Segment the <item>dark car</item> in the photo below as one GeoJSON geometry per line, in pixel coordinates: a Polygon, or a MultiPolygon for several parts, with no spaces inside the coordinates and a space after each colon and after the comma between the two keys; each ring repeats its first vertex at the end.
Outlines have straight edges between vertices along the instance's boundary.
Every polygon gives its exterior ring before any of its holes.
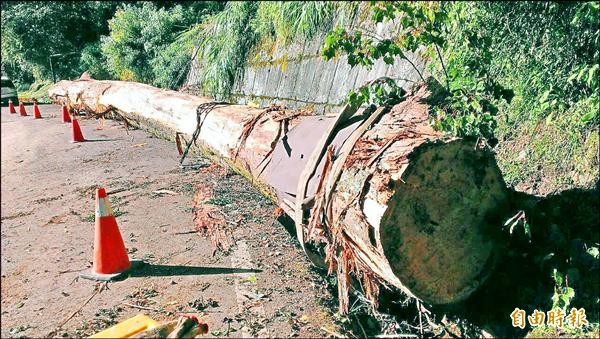
{"type": "Polygon", "coordinates": [[[12,100],[13,104],[18,105],[18,94],[16,89],[13,83],[8,77],[2,76],[1,79],[1,104],[3,105],[7,105],[9,100],[12,100]]]}

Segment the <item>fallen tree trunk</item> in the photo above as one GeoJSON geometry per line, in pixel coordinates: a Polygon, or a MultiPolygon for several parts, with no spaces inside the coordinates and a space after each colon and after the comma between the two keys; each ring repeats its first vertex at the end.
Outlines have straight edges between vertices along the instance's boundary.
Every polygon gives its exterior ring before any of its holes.
{"type": "Polygon", "coordinates": [[[347,105],[339,116],[292,116],[278,109],[264,110],[238,105],[219,105],[197,117],[197,107],[211,100],[177,92],[163,90],[134,82],[78,80],[59,82],[49,90],[50,97],[56,102],[94,113],[117,112],[130,122],[173,141],[176,131],[192,135],[199,124],[198,142],[203,153],[213,159],[222,160],[249,179],[263,192],[277,201],[281,208],[297,222],[299,242],[313,244],[307,254],[316,262],[319,250],[331,271],[337,271],[340,293],[340,310],[347,311],[347,291],[350,274],[357,278],[368,296],[375,302],[380,285],[395,286],[410,296],[431,304],[448,304],[463,300],[479,287],[492,270],[497,252],[497,241],[507,200],[507,189],[491,152],[472,140],[450,139],[435,131],[428,124],[428,106],[423,100],[429,92],[423,87],[392,108],[358,109],[347,105]]]}

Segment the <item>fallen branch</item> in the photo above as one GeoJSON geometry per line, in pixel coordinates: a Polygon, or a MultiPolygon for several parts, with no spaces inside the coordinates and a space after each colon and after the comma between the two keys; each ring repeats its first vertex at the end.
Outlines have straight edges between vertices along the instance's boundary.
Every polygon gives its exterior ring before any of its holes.
{"type": "Polygon", "coordinates": [[[188,234],[199,233],[199,231],[197,230],[192,230],[192,231],[176,232],[172,234],[175,235],[181,235],[188,234]]]}
{"type": "Polygon", "coordinates": [[[89,268],[82,268],[84,269],[71,270],[59,271],[58,274],[63,274],[67,273],[78,272],[88,269],[89,268]]]}
{"type": "Polygon", "coordinates": [[[331,335],[332,335],[337,338],[347,338],[347,337],[340,334],[336,332],[331,331],[324,327],[321,327],[320,329],[331,335]]]}
{"type": "Polygon", "coordinates": [[[128,303],[124,302],[121,302],[121,304],[134,308],[145,310],[153,311],[158,312],[164,312],[164,310],[161,310],[149,307],[138,305],[128,303]]]}
{"type": "Polygon", "coordinates": [[[107,286],[108,282],[104,282],[104,283],[97,284],[94,291],[90,297],[78,308],[59,324],[53,331],[48,334],[48,337],[52,337],[56,331],[61,328],[78,313],[98,294],[104,290],[107,286]]]}
{"type": "Polygon", "coordinates": [[[108,195],[114,194],[126,191],[130,189],[131,188],[119,188],[121,189],[117,189],[110,191],[108,191],[107,194],[108,195]]]}

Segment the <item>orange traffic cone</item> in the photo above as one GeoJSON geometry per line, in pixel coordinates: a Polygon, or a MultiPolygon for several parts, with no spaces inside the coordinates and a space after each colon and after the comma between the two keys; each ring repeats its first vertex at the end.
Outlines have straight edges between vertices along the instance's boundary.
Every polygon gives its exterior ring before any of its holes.
{"type": "Polygon", "coordinates": [[[96,192],[95,227],[94,253],[93,266],[91,272],[81,274],[82,277],[94,280],[111,280],[120,278],[125,272],[142,261],[130,260],[121,235],[106,192],[105,188],[98,188],[96,192]]]}
{"type": "Polygon", "coordinates": [[[66,105],[63,105],[62,108],[62,118],[63,122],[68,123],[66,122],[71,122],[71,118],[67,108],[66,105]]]}
{"type": "Polygon", "coordinates": [[[86,141],[83,135],[77,119],[73,119],[72,122],[72,141],[70,142],[82,142],[86,141]]]}
{"type": "Polygon", "coordinates": [[[9,99],[9,109],[10,113],[15,114],[17,113],[15,109],[14,104],[11,99],[10,101],[9,99]]]}
{"type": "Polygon", "coordinates": [[[34,101],[34,107],[33,105],[34,113],[34,118],[36,119],[40,119],[42,118],[41,113],[38,106],[37,107],[37,102],[34,101]]]}
{"type": "Polygon", "coordinates": [[[26,113],[25,107],[22,101],[21,103],[20,101],[19,106],[19,112],[21,116],[27,116],[27,111],[26,113]]]}

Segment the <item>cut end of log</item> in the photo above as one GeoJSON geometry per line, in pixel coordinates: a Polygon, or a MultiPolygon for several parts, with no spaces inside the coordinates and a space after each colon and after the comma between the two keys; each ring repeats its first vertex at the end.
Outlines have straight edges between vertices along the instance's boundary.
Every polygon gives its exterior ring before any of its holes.
{"type": "Polygon", "coordinates": [[[474,141],[459,140],[444,144],[430,143],[420,147],[410,156],[410,164],[399,181],[395,182],[394,193],[382,218],[380,226],[381,245],[394,273],[418,298],[433,304],[447,304],[464,300],[484,282],[494,266],[501,224],[507,201],[507,190],[493,156],[489,151],[474,149],[474,141]]]}

